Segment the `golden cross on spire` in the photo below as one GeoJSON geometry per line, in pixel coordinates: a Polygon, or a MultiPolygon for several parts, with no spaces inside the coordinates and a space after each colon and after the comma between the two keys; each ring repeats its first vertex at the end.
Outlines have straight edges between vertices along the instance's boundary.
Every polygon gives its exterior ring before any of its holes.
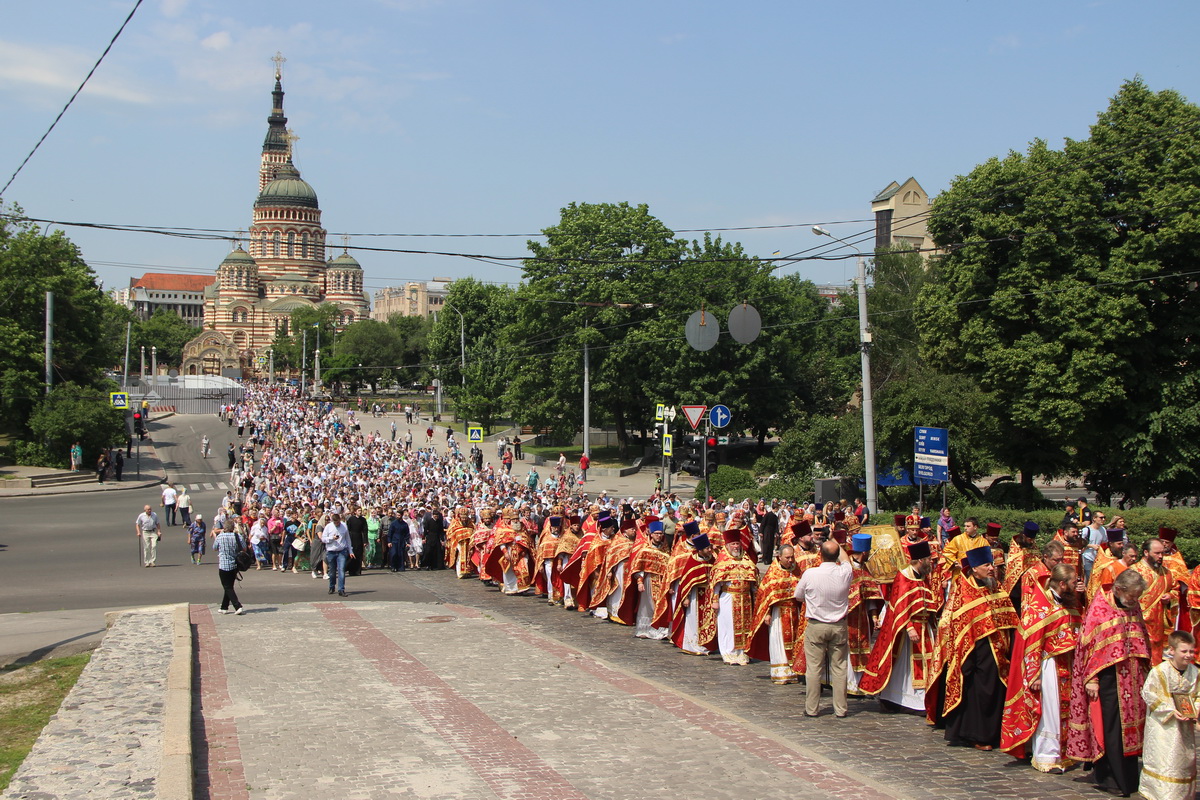
{"type": "Polygon", "coordinates": [[[288,128],[285,135],[287,146],[287,156],[290,160],[291,156],[292,158],[294,142],[300,139],[301,137],[294,133],[293,129],[288,128]]]}
{"type": "Polygon", "coordinates": [[[281,52],[278,51],[270,60],[275,63],[275,76],[276,80],[280,80],[282,75],[282,65],[286,62],[286,58],[282,56],[281,52]]]}
{"type": "Polygon", "coordinates": [[[344,250],[344,254],[348,254],[348,248],[350,239],[349,235],[344,235],[340,238],[342,238],[344,250]]]}
{"type": "Polygon", "coordinates": [[[245,230],[240,228],[236,230],[234,242],[235,249],[241,248],[243,239],[245,234],[245,230]]]}

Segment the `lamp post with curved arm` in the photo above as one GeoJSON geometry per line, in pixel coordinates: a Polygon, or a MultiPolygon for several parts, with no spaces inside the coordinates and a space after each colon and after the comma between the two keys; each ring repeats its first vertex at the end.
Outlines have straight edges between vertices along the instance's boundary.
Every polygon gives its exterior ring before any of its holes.
{"type": "MultiPolygon", "coordinates": [[[[872,338],[868,325],[865,260],[860,256],[857,260],[857,273],[856,277],[858,305],[861,361],[862,406],[866,495],[868,512],[872,514],[877,513],[877,487],[875,446],[873,426],[873,403],[869,352],[872,338]]],[[[853,249],[857,249],[854,245],[818,226],[812,226],[812,232],[816,235],[827,236],[853,249]]]]}

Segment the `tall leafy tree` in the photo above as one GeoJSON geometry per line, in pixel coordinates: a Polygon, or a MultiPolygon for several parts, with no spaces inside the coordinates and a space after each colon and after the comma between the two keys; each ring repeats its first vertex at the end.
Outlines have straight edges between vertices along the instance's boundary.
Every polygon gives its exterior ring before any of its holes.
{"type": "Polygon", "coordinates": [[[183,347],[197,335],[197,329],[188,324],[178,314],[159,308],[148,319],[135,323],[133,331],[133,349],[144,346],[148,354],[153,346],[157,348],[157,364],[177,367],[181,365],[183,347]]]}
{"type": "Polygon", "coordinates": [[[105,368],[115,367],[120,358],[117,341],[123,346],[123,326],[119,336],[109,335],[112,301],[103,293],[90,267],[84,262],[77,247],[60,230],[45,235],[35,224],[22,220],[19,207],[8,206],[5,217],[0,217],[0,421],[0,425],[10,433],[21,434],[27,430],[27,419],[44,392],[44,367],[45,292],[54,292],[53,361],[54,383],[72,382],[84,386],[95,386],[105,368]]]}
{"type": "Polygon", "coordinates": [[[1037,140],[1024,152],[990,160],[958,180],[935,202],[928,229],[946,254],[935,262],[922,298],[922,355],[937,367],[977,382],[997,426],[993,448],[999,461],[1017,469],[1030,496],[1034,477],[1083,470],[1101,493],[1119,492],[1135,504],[1157,491],[1197,492],[1197,435],[1194,326],[1196,302],[1189,273],[1200,249],[1200,235],[1194,211],[1200,196],[1200,110],[1172,91],[1153,93],[1139,80],[1123,85],[1086,139],[1055,150],[1037,140]]]}
{"type": "Polygon", "coordinates": [[[439,313],[437,321],[428,332],[428,350],[434,377],[440,377],[445,392],[454,400],[459,418],[478,422],[490,431],[507,407],[505,395],[513,365],[508,328],[513,312],[514,292],[508,287],[483,283],[469,278],[455,281],[450,285],[445,305],[449,309],[439,313]],[[462,366],[465,345],[465,370],[462,366]]]}

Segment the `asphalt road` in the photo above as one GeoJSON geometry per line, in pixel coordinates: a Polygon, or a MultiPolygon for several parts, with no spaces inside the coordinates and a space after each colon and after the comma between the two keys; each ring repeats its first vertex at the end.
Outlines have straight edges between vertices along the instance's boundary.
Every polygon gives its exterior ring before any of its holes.
{"type": "MultiPolygon", "coordinates": [[[[183,527],[164,527],[156,568],[143,568],[133,522],[145,503],[160,511],[158,488],[98,494],[13,498],[3,500],[3,524],[0,528],[0,566],[6,579],[0,582],[0,613],[129,607],[183,602],[214,603],[221,597],[214,554],[210,551],[203,566],[192,566],[183,527]]],[[[150,423],[150,432],[170,479],[190,486],[194,507],[210,521],[228,485],[226,448],[236,433],[214,416],[188,415],[150,423]],[[213,454],[208,460],[200,457],[200,438],[206,432],[210,437],[213,454]]],[[[307,575],[251,570],[237,589],[246,605],[308,601],[324,598],[325,585],[307,575]]],[[[433,599],[425,590],[415,588],[404,574],[368,571],[362,577],[348,580],[347,591],[359,599],[429,602],[433,599]]]]}

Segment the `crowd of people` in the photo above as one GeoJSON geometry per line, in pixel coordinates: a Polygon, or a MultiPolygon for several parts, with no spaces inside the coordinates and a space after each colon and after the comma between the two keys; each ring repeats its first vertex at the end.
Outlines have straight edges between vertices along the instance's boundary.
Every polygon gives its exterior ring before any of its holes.
{"type": "Polygon", "coordinates": [[[1194,732],[1200,696],[1192,628],[1200,629],[1200,568],[1190,573],[1166,527],[1135,546],[1125,530],[1074,504],[1052,535],[1027,522],[1002,548],[1000,525],[971,518],[958,525],[946,508],[933,521],[918,509],[872,526],[860,501],[794,507],[784,503],[687,503],[657,490],[647,499],[596,497],[515,477],[453,447],[442,452],[362,430],[330,405],[299,400],[285,390],[250,388],[231,416],[249,437],[239,459],[230,458],[237,484],[213,518],[227,613],[242,609],[227,575],[237,548],[252,550],[258,570],[305,571],[326,580],[329,593],[346,594],[346,579],[365,570],[452,569],[457,576],[512,596],[533,596],[554,607],[628,626],[635,638],[666,641],[687,655],[718,655],[730,667],[763,662],[774,684],[805,683],[805,714],[820,714],[822,685],[831,686],[834,715],[848,714],[847,696],[876,697],[882,712],[919,714],[952,745],[1001,751],[1046,773],[1090,767],[1096,783],[1120,795],[1192,799],[1195,787],[1194,732]]]}

